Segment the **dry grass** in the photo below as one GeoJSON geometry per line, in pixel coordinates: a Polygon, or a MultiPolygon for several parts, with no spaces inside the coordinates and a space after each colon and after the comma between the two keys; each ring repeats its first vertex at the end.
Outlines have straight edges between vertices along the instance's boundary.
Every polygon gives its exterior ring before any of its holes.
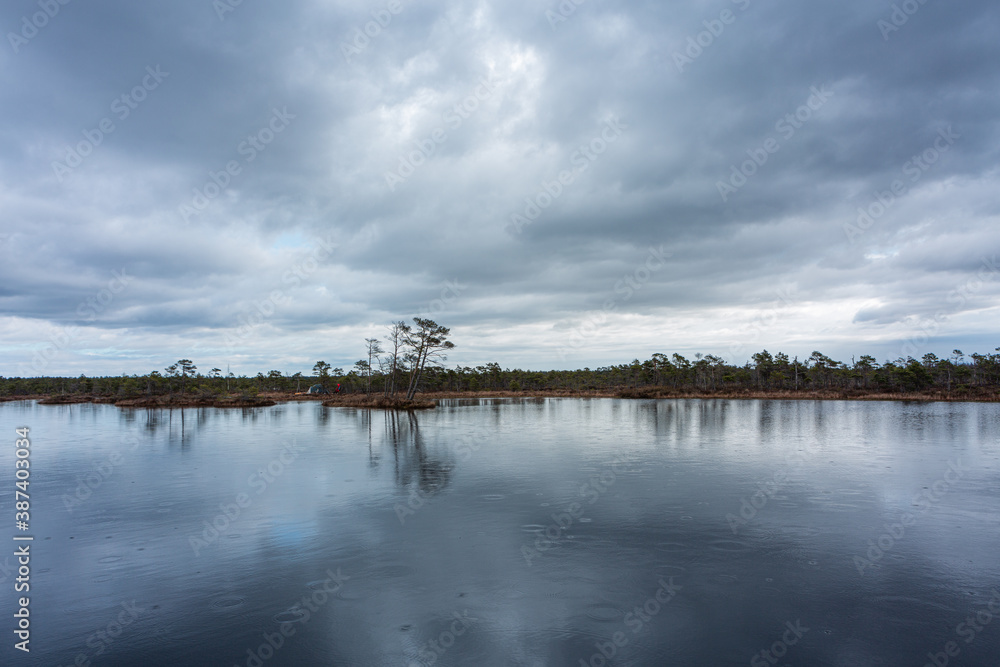
{"type": "Polygon", "coordinates": [[[583,398],[612,398],[618,396],[618,392],[613,390],[582,390],[560,389],[542,389],[544,390],[508,391],[468,391],[446,392],[431,392],[420,394],[424,397],[434,399],[488,398],[525,398],[548,397],[583,398]]]}
{"type": "Polygon", "coordinates": [[[808,391],[776,390],[726,390],[694,392],[690,391],[681,391],[660,387],[621,390],[615,395],[620,398],[678,398],[766,400],[848,400],[871,401],[912,401],[933,402],[938,401],[961,402],[1000,402],[1000,394],[995,392],[965,393],[955,392],[951,394],[941,391],[896,393],[888,393],[859,390],[812,390],[808,391]]]}
{"type": "Polygon", "coordinates": [[[405,410],[411,410],[432,409],[436,407],[436,402],[432,400],[408,400],[401,398],[387,398],[381,395],[371,396],[360,394],[332,394],[321,404],[325,407],[344,407],[370,409],[405,410]]]}
{"type": "Polygon", "coordinates": [[[261,407],[274,406],[276,402],[266,398],[238,396],[222,397],[209,397],[171,396],[155,396],[120,400],[115,402],[118,407],[141,408],[176,408],[199,407],[237,408],[261,407]]]}
{"type": "Polygon", "coordinates": [[[334,394],[318,395],[266,392],[256,396],[234,395],[228,396],[166,395],[119,399],[108,397],[69,394],[12,396],[0,397],[0,401],[37,400],[44,405],[60,405],[84,403],[112,403],[120,407],[149,408],[205,407],[239,408],[272,406],[277,402],[302,401],[321,401],[325,407],[345,407],[369,409],[406,410],[433,409],[439,399],[545,398],[707,399],[766,400],[828,400],[952,402],[1000,402],[1000,392],[986,388],[956,390],[950,393],[942,390],[902,393],[884,393],[860,390],[725,390],[707,391],[676,390],[670,387],[644,387],[635,389],[622,388],[599,390],[554,389],[531,391],[470,391],[421,393],[418,399],[386,398],[380,395],[350,394],[334,394]]]}

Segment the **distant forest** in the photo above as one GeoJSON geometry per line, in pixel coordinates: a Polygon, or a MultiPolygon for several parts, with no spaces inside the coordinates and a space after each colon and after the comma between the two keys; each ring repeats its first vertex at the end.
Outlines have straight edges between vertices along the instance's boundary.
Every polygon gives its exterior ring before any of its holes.
{"type": "Polygon", "coordinates": [[[965,354],[958,350],[944,360],[929,352],[920,359],[905,358],[879,363],[868,354],[848,363],[835,360],[817,351],[803,360],[764,350],[753,355],[751,361],[741,366],[729,364],[718,356],[696,354],[693,360],[678,354],[655,354],[647,360],[593,369],[536,371],[502,368],[497,362],[473,367],[444,368],[441,355],[432,353],[453,347],[441,337],[436,340],[440,347],[419,361],[400,344],[393,354],[386,354],[377,339],[367,339],[366,357],[346,371],[319,360],[309,374],[288,374],[276,369],[255,376],[227,374],[217,367],[202,373],[192,361],[183,359],[160,372],[116,377],[70,377],[0,378],[0,397],[64,394],[80,394],[112,398],[125,398],[179,393],[206,396],[241,394],[251,396],[269,392],[291,393],[304,392],[313,384],[322,384],[331,392],[339,385],[342,392],[393,395],[399,390],[409,397],[418,392],[524,392],[609,393],[628,397],[769,392],[816,392],[845,395],[928,393],[957,398],[994,397],[1000,389],[1000,354],[965,354]]]}

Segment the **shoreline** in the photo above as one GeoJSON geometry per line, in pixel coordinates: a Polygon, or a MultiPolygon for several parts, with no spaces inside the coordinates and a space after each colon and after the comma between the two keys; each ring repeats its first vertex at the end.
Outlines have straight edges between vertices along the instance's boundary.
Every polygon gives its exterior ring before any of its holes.
{"type": "Polygon", "coordinates": [[[591,390],[483,391],[433,392],[420,393],[413,400],[361,394],[292,394],[277,392],[263,392],[256,396],[183,396],[178,394],[124,398],[75,394],[41,394],[0,397],[0,403],[35,399],[42,405],[65,405],[89,403],[111,404],[121,408],[245,408],[268,407],[281,403],[321,401],[324,407],[339,407],[361,409],[414,410],[433,409],[439,400],[473,399],[596,398],[647,399],[665,400],[678,399],[867,401],[932,402],[1000,402],[1000,393],[940,392],[889,393],[859,390],[840,391],[830,390],[791,391],[787,390],[735,391],[728,390],[706,391],[681,391],[663,387],[648,387],[637,389],[591,390]]]}

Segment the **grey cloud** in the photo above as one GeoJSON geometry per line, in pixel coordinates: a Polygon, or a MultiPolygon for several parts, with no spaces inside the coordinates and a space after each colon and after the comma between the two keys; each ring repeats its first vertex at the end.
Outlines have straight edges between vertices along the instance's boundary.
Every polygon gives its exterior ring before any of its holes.
{"type": "MultiPolygon", "coordinates": [[[[408,3],[348,62],[344,49],[384,3],[243,3],[220,19],[210,3],[192,0],[148,7],[105,0],[70,4],[16,54],[7,42],[0,51],[0,274],[0,315],[18,338],[0,351],[0,373],[9,374],[24,360],[23,346],[42,346],[51,327],[81,322],[76,310],[116,270],[128,266],[137,279],[89,325],[113,340],[101,362],[70,349],[61,361],[69,372],[93,363],[119,373],[122,363],[138,372],[155,356],[178,357],[198,338],[206,354],[217,356],[225,333],[275,289],[290,299],[246,343],[245,358],[272,367],[315,353],[346,359],[357,357],[358,341],[328,339],[330,327],[359,333],[426,308],[450,279],[468,286],[438,317],[460,334],[488,326],[498,333],[488,346],[468,340],[466,348],[519,365],[555,366],[559,332],[617,295],[616,282],[635,270],[652,244],[673,256],[619,311],[659,323],[700,311],[702,329],[663,339],[664,350],[700,347],[724,309],[767,308],[780,285],[796,285],[799,304],[851,304],[834,324],[810,309],[795,334],[775,328],[770,347],[890,350],[912,321],[947,307],[956,328],[942,330],[937,345],[982,336],[972,321],[996,328],[997,286],[991,281],[962,303],[947,297],[977,273],[981,256],[995,251],[998,115],[996,30],[1000,13],[994,2],[927,3],[886,41],[877,26],[893,5],[855,1],[826,6],[779,3],[584,3],[553,28],[545,14],[559,3],[408,3]],[[628,127],[520,233],[510,232],[510,220],[566,169],[611,117],[628,127]],[[335,239],[335,253],[299,285],[282,280],[316,236],[335,239]],[[107,117],[116,127],[60,182],[52,166],[107,117]],[[907,190],[853,244],[844,230],[899,178],[907,190]],[[674,58],[725,9],[736,18],[679,73],[674,58]],[[771,137],[781,146],[724,202],[718,188],[771,137]],[[915,181],[903,170],[949,126],[961,137],[915,181]],[[113,105],[157,66],[170,74],[123,118],[113,105]],[[437,131],[446,135],[394,191],[385,178],[437,131]],[[181,211],[233,160],[240,172],[187,221],[181,211]],[[266,129],[275,108],[296,117],[250,160],[245,141],[266,129]],[[807,102],[814,86],[834,93],[789,135],[780,122],[807,102]],[[473,94],[483,77],[497,81],[494,91],[457,123],[449,111],[473,94]],[[534,338],[518,343],[503,333],[517,330],[534,338]],[[271,342],[273,363],[255,347],[271,342]]],[[[0,9],[0,22],[15,29],[36,4],[19,0],[0,9]]],[[[607,361],[611,342],[598,337],[580,365],[607,361]]],[[[622,359],[641,355],[621,339],[622,359]]]]}

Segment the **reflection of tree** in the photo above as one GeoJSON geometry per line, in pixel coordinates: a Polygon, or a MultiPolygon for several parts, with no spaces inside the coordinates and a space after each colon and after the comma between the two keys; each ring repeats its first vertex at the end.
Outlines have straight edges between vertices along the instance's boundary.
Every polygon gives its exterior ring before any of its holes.
{"type": "Polygon", "coordinates": [[[185,452],[190,446],[191,435],[205,428],[209,423],[211,416],[208,408],[175,408],[171,409],[155,408],[121,408],[121,420],[126,423],[133,423],[139,420],[140,415],[144,417],[141,428],[152,437],[165,428],[168,442],[172,444],[179,443],[185,452]]]}
{"type": "Polygon", "coordinates": [[[429,450],[420,430],[418,414],[411,412],[403,414],[393,411],[384,411],[385,431],[385,443],[392,447],[395,467],[395,478],[397,485],[404,489],[414,486],[423,494],[432,495],[442,491],[449,484],[454,466],[452,462],[444,459],[429,450]]]}

